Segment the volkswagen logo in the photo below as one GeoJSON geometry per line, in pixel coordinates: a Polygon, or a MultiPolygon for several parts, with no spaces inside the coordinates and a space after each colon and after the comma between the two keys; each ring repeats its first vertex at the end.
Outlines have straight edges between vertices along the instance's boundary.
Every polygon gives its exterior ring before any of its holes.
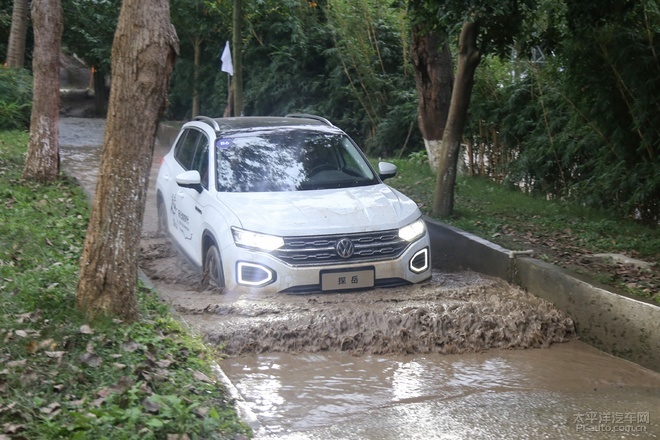
{"type": "Polygon", "coordinates": [[[336,249],[338,255],[343,258],[350,258],[354,253],[355,249],[352,241],[346,238],[343,238],[337,242],[336,249]]]}

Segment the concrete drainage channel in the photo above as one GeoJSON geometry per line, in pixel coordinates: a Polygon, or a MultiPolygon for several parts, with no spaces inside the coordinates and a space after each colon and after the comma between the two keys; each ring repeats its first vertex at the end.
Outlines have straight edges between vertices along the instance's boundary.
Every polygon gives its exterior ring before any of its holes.
{"type": "Polygon", "coordinates": [[[426,219],[432,239],[434,265],[449,270],[468,269],[505,280],[518,285],[539,297],[549,301],[573,319],[579,337],[590,345],[612,355],[631,361],[656,372],[660,372],[660,307],[649,302],[619,294],[580,279],[576,276],[558,267],[527,256],[514,253],[492,243],[450,226],[426,219]]]}

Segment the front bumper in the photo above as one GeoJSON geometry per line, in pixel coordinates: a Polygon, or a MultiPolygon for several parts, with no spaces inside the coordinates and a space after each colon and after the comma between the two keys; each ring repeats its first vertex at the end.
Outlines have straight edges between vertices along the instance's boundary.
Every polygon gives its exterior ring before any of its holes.
{"type": "Polygon", "coordinates": [[[247,249],[234,246],[230,246],[223,251],[223,267],[225,278],[225,289],[229,291],[272,293],[282,292],[287,293],[303,293],[341,291],[419,283],[431,278],[431,254],[429,237],[427,232],[423,237],[408,246],[400,256],[394,259],[375,261],[363,261],[352,263],[305,266],[291,266],[267,253],[247,249]],[[328,282],[329,274],[337,274],[337,282],[334,286],[328,282]],[[358,275],[368,278],[366,286],[356,280],[358,275]]]}

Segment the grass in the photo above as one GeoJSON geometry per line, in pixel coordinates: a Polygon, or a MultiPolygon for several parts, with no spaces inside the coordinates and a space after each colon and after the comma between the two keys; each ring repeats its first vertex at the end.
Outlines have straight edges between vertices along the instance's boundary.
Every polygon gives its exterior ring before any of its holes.
{"type": "Polygon", "coordinates": [[[76,183],[65,178],[52,185],[42,185],[21,180],[28,133],[18,131],[0,132],[0,283],[0,438],[69,439],[189,438],[196,439],[235,438],[238,434],[250,435],[249,428],[241,423],[225,390],[213,379],[212,364],[219,355],[186,332],[153,291],[142,286],[138,288],[141,322],[129,324],[115,320],[87,325],[75,306],[75,292],[78,275],[78,265],[89,215],[86,196],[76,183]]]}
{"type": "MultiPolygon", "coordinates": [[[[618,219],[607,213],[583,207],[567,201],[547,200],[529,195],[503,186],[482,178],[459,176],[456,186],[454,212],[450,218],[436,219],[513,250],[534,250],[535,257],[571,270],[631,294],[660,303],[660,229],[642,225],[632,220],[618,219]],[[628,266],[603,262],[588,257],[597,253],[614,253],[654,263],[654,268],[648,271],[628,266]]],[[[393,160],[399,169],[398,176],[386,182],[418,202],[423,212],[433,218],[432,207],[435,176],[420,155],[412,155],[407,159],[393,160]]]]}

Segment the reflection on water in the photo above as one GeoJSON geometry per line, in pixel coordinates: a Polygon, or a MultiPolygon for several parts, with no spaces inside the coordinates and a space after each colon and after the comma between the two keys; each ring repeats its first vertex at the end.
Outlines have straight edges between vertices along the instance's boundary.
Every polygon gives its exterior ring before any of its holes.
{"type": "Polygon", "coordinates": [[[550,349],[510,351],[492,351],[480,354],[411,356],[382,358],[377,356],[356,357],[340,353],[302,354],[269,354],[247,358],[228,359],[221,365],[262,425],[256,438],[284,438],[291,439],[338,438],[390,439],[415,438],[569,438],[660,438],[660,375],[623,360],[604,354],[576,340],[570,343],[553,345],[550,349]],[[621,415],[621,424],[614,420],[615,414],[621,415]]]}

